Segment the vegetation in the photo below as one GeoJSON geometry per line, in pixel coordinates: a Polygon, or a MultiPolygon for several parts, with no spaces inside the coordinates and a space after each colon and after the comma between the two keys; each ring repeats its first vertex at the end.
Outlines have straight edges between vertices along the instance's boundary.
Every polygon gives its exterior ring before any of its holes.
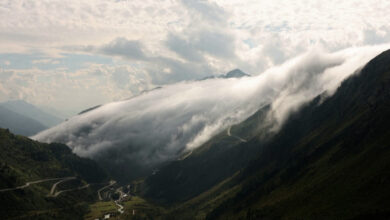
{"type": "MultiPolygon", "coordinates": [[[[24,185],[28,182],[46,179],[66,177],[70,177],[74,176],[76,180],[65,182],[63,186],[75,187],[76,188],[88,183],[93,183],[107,181],[107,174],[94,161],[81,158],[72,153],[68,147],[62,144],[43,144],[22,136],[15,135],[4,129],[0,129],[0,189],[12,188],[24,185]]],[[[33,184],[24,188],[8,191],[0,192],[0,214],[3,218],[21,218],[60,219],[80,219],[88,209],[88,203],[95,201],[97,196],[96,191],[93,186],[60,194],[58,197],[47,197],[53,184],[59,180],[53,180],[33,184]]],[[[59,185],[58,190],[69,189],[59,185]]]]}
{"type": "Polygon", "coordinates": [[[205,146],[185,159],[168,165],[157,174],[146,179],[143,189],[148,199],[171,208],[167,211],[167,219],[191,219],[197,217],[211,219],[389,219],[390,213],[390,168],[390,50],[372,60],[357,74],[344,82],[334,95],[325,99],[320,96],[292,115],[279,132],[272,136],[264,135],[262,128],[254,128],[248,120],[237,126],[235,132],[242,131],[241,136],[256,131],[256,136],[245,135],[247,142],[231,145],[229,141],[223,142],[228,138],[222,134],[209,141],[205,146]],[[236,148],[245,149],[255,155],[249,164],[240,163],[242,155],[236,148]],[[235,174],[225,172],[226,167],[235,171],[235,174]],[[208,171],[212,173],[210,178],[208,171]]]}
{"type": "MultiPolygon", "coordinates": [[[[269,106],[265,106],[245,121],[216,136],[186,157],[169,163],[149,177],[133,182],[126,193],[138,195],[129,197],[120,203],[124,206],[124,214],[119,215],[117,206],[114,201],[96,202],[96,192],[102,185],[94,185],[80,190],[67,192],[57,197],[46,197],[55,181],[42,182],[25,188],[0,193],[0,215],[5,218],[48,219],[87,219],[102,218],[104,214],[111,213],[120,219],[390,219],[390,213],[390,91],[390,50],[383,53],[368,63],[359,73],[343,82],[334,95],[326,98],[322,96],[318,97],[298,111],[291,115],[280,130],[274,134],[266,132],[271,124],[266,122],[269,106]]],[[[99,183],[107,182],[107,175],[94,161],[80,158],[73,154],[66,145],[58,144],[43,144],[24,137],[11,134],[8,130],[0,129],[0,189],[22,186],[29,181],[57,177],[73,176],[78,177],[59,186],[59,190],[82,186],[88,183],[99,183]]]]}
{"type": "Polygon", "coordinates": [[[97,202],[90,205],[89,208],[90,212],[84,216],[84,219],[87,220],[93,220],[99,218],[103,218],[105,214],[110,213],[117,213],[117,207],[113,201],[108,201],[104,202],[97,202]]]}
{"type": "Polygon", "coordinates": [[[253,139],[259,131],[266,129],[264,126],[259,126],[264,119],[269,110],[269,106],[266,106],[242,123],[231,128],[231,133],[242,138],[248,139],[248,142],[243,142],[236,137],[227,135],[227,130],[221,133],[193,152],[187,158],[169,163],[154,175],[147,177],[140,190],[142,195],[151,201],[167,206],[179,202],[183,202],[196,196],[228,178],[244,167],[248,165],[250,161],[254,159],[260,149],[257,141],[253,139]]]}
{"type": "Polygon", "coordinates": [[[121,215],[121,219],[161,219],[165,214],[164,209],[160,207],[154,205],[137,196],[132,196],[129,200],[123,203],[125,214],[121,215]]]}

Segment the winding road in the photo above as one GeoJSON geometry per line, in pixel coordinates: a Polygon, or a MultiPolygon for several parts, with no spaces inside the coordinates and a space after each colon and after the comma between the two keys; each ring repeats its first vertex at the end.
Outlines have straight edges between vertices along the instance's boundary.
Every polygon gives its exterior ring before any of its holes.
{"type": "MultiPolygon", "coordinates": [[[[76,179],[75,175],[70,177],[52,178],[50,178],[32,181],[28,182],[24,185],[11,188],[0,189],[0,193],[2,192],[6,192],[21,189],[23,189],[32,185],[35,184],[52,181],[59,180],[53,184],[49,193],[46,197],[52,197],[54,198],[65,192],[67,192],[84,189],[89,187],[91,185],[87,183],[83,186],[78,187],[70,189],[63,190],[55,192],[56,189],[58,185],[64,182],[71,180],[76,179]]],[[[100,200],[102,200],[101,194],[101,191],[115,184],[117,182],[113,180],[111,180],[108,185],[105,186],[98,190],[99,201],[100,200]]],[[[118,201],[115,201],[116,205],[120,208],[117,210],[121,213],[123,213],[123,211],[124,207],[117,202],[118,201]]]]}
{"type": "Polygon", "coordinates": [[[101,196],[101,191],[115,184],[117,182],[115,180],[111,180],[108,185],[105,186],[101,188],[97,191],[99,200],[103,200],[101,196]]]}
{"type": "Polygon", "coordinates": [[[124,212],[124,207],[120,204],[119,203],[117,199],[115,202],[115,203],[119,208],[118,207],[118,212],[121,214],[125,213],[124,212]]]}
{"type": "MultiPolygon", "coordinates": [[[[45,182],[57,180],[61,180],[60,182],[65,179],[74,178],[76,177],[63,177],[61,178],[52,178],[44,179],[33,181],[28,182],[24,185],[12,188],[10,188],[0,189],[0,192],[4,192],[16,190],[25,188],[30,186],[31,185],[40,183],[45,182]]],[[[53,187],[52,188],[53,190],[53,187]]]]}
{"type": "Polygon", "coordinates": [[[231,132],[231,127],[233,126],[230,126],[227,130],[227,135],[231,137],[237,138],[238,139],[242,142],[246,142],[248,141],[238,136],[232,135],[231,132]]]}
{"type": "Polygon", "coordinates": [[[54,197],[54,198],[61,194],[62,193],[72,191],[84,189],[89,187],[90,185],[91,184],[86,184],[83,186],[71,189],[63,190],[57,192],[53,194],[49,194],[48,197],[54,197]]]}
{"type": "Polygon", "coordinates": [[[59,183],[60,185],[60,183],[75,179],[77,178],[75,177],[69,177],[65,178],[53,184],[50,192],[48,195],[49,196],[53,196],[56,188],[59,183]]]}

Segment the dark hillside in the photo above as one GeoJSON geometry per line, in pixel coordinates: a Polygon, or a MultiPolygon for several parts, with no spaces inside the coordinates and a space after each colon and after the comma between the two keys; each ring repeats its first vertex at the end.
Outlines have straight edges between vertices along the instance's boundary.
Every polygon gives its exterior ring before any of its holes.
{"type": "Polygon", "coordinates": [[[62,194],[57,197],[47,197],[53,184],[58,181],[53,178],[74,177],[76,181],[69,181],[71,188],[76,188],[84,185],[88,183],[93,183],[108,182],[107,174],[92,160],[81,158],[72,153],[70,149],[65,145],[61,144],[45,144],[37,142],[25,137],[12,134],[8,130],[0,129],[0,214],[3,219],[23,216],[27,218],[56,219],[82,218],[83,214],[87,211],[87,203],[96,200],[96,192],[92,186],[81,190],[77,190],[62,194]],[[45,180],[46,179],[53,179],[55,180],[34,184],[20,189],[5,191],[1,190],[22,186],[31,181],[45,180]]]}
{"type": "Polygon", "coordinates": [[[390,215],[390,148],[390,51],[386,51],[368,63],[361,72],[345,81],[334,95],[321,103],[319,97],[290,118],[283,128],[264,149],[257,159],[237,177],[232,182],[241,186],[241,190],[232,198],[225,201],[208,216],[211,219],[219,218],[268,219],[388,219],[390,215]]]}
{"type": "Polygon", "coordinates": [[[236,135],[228,136],[225,131],[212,139],[183,160],[172,162],[153,175],[147,178],[141,185],[141,192],[150,200],[168,206],[167,219],[191,219],[195,218],[223,219],[388,219],[390,212],[390,130],[390,51],[386,51],[371,61],[358,73],[347,79],[331,98],[318,97],[291,115],[277,134],[264,138],[266,128],[262,125],[267,107],[244,122],[231,128],[231,133],[236,135]],[[245,138],[246,142],[240,141],[233,136],[245,138]]]}

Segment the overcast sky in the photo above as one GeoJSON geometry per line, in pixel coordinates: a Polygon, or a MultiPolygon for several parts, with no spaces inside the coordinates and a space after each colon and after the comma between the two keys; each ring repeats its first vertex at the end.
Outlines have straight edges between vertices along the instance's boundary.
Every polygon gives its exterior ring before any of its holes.
{"type": "Polygon", "coordinates": [[[236,67],[252,75],[258,75],[268,69],[302,53],[319,47],[330,52],[350,47],[386,43],[390,42],[390,0],[363,0],[337,1],[333,0],[255,1],[232,0],[228,1],[204,1],[92,0],[34,0],[1,0],[0,5],[0,101],[11,99],[23,99],[35,105],[50,107],[70,114],[98,104],[125,99],[157,86],[224,73],[236,67]]]}

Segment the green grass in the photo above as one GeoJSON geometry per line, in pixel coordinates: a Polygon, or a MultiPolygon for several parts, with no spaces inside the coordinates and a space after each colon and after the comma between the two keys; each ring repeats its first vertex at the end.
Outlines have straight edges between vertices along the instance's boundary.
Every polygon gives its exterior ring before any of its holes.
{"type": "Polygon", "coordinates": [[[164,208],[160,207],[148,202],[142,198],[137,196],[131,196],[130,200],[123,203],[124,209],[124,214],[120,215],[121,220],[122,219],[161,219],[164,214],[166,214],[164,208]],[[134,211],[134,216],[133,213],[133,209],[134,211]]]}
{"type": "MultiPolygon", "coordinates": [[[[320,97],[307,104],[289,118],[277,134],[264,142],[260,138],[257,142],[252,139],[247,143],[263,147],[254,160],[236,176],[226,179],[215,186],[198,194],[181,204],[176,204],[176,209],[169,209],[172,219],[208,218],[213,219],[390,219],[390,131],[389,127],[390,123],[390,50],[364,67],[361,73],[345,81],[334,95],[323,102],[320,97]]],[[[180,172],[193,164],[182,161],[176,172],[164,172],[169,174],[168,180],[175,178],[180,172]]],[[[247,126],[243,123],[231,132],[245,138],[245,132],[253,131],[253,129],[246,130],[247,126]]],[[[198,157],[209,154],[215,148],[207,145],[198,157]]],[[[224,133],[211,140],[220,143],[224,138],[224,133]]],[[[168,187],[175,189],[176,183],[179,187],[184,181],[178,181],[168,187]]],[[[203,157],[200,164],[207,162],[207,157],[203,157]]],[[[194,187],[202,182],[190,182],[194,187]]],[[[247,147],[245,143],[240,148],[247,147]]],[[[199,181],[205,181],[199,177],[199,181]]],[[[187,188],[183,188],[184,193],[187,188]]]]}
{"type": "Polygon", "coordinates": [[[107,202],[97,202],[93,204],[89,205],[89,213],[84,216],[84,219],[87,220],[93,220],[97,218],[98,218],[102,219],[106,213],[116,213],[117,211],[117,207],[113,201],[109,201],[107,202]]]}
{"type": "MultiPolygon", "coordinates": [[[[107,176],[95,162],[88,159],[80,158],[71,152],[70,148],[61,144],[46,144],[37,142],[23,136],[15,135],[4,129],[0,129],[0,189],[7,188],[11,188],[23,185],[27,182],[32,181],[49,178],[54,178],[72,176],[76,176],[78,180],[84,182],[104,180],[107,176]]],[[[90,188],[74,191],[64,193],[55,198],[46,198],[52,186],[57,181],[53,180],[32,185],[23,189],[4,192],[0,193],[0,216],[5,219],[12,218],[37,216],[41,219],[81,219],[87,210],[87,203],[96,200],[96,192],[90,188]]],[[[77,181],[71,181],[62,183],[58,186],[58,190],[77,187],[79,185],[77,181]]]]}
{"type": "Polygon", "coordinates": [[[183,203],[177,205],[168,209],[167,210],[167,215],[173,218],[178,219],[205,219],[208,213],[219,205],[226,199],[234,196],[240,189],[240,185],[230,187],[229,183],[233,177],[239,173],[236,173],[231,177],[221,182],[207,191],[183,203]]]}

